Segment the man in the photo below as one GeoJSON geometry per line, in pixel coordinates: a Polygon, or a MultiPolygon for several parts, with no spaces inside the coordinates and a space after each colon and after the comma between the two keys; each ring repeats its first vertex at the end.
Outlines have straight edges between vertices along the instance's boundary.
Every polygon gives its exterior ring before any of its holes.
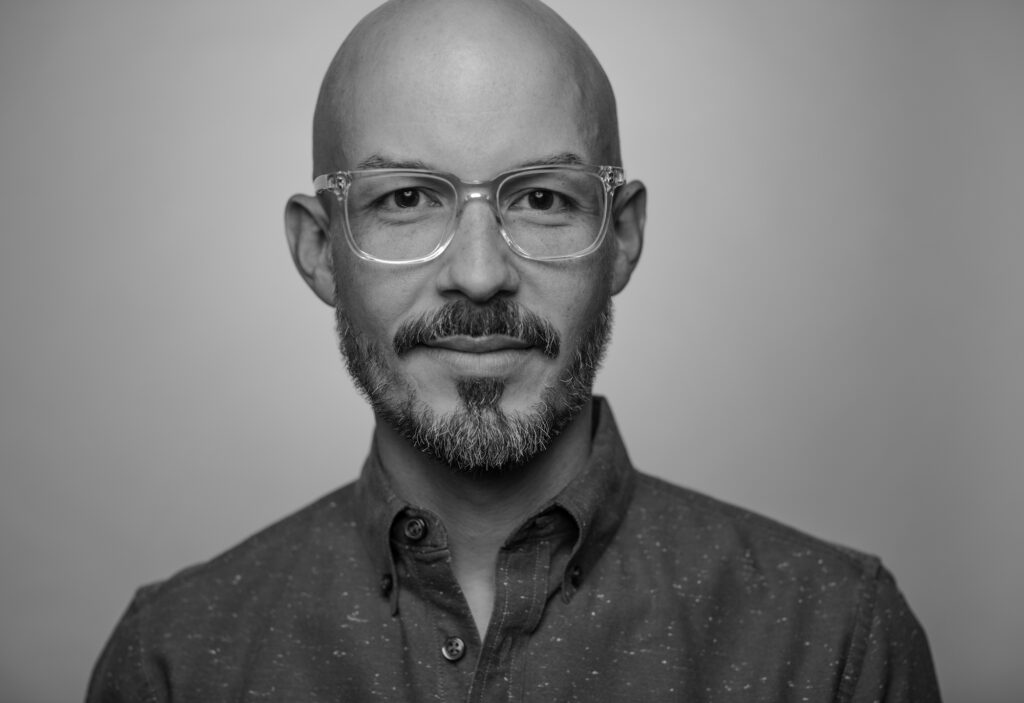
{"type": "Polygon", "coordinates": [[[314,196],[293,196],[286,208],[286,232],[296,266],[316,295],[335,307],[343,358],[377,417],[373,447],[359,479],[220,556],[139,592],[98,662],[89,701],[239,701],[452,700],[933,701],[939,698],[925,635],[878,560],[813,539],[777,524],[634,471],[606,402],[591,396],[592,383],[610,332],[611,298],[625,287],[640,255],[645,214],[645,187],[622,176],[612,88],[587,46],[555,13],[533,0],[412,0],[385,4],[362,21],[347,38],[325,75],[314,119],[314,196]]]}

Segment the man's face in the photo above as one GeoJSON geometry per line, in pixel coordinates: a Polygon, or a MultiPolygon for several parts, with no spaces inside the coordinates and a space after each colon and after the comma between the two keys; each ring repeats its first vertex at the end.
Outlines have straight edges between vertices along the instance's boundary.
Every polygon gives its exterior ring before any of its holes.
{"type": "MultiPolygon", "coordinates": [[[[581,259],[541,263],[520,258],[504,243],[492,210],[484,201],[469,201],[461,213],[453,241],[438,259],[413,265],[378,264],[358,258],[347,246],[337,203],[330,203],[333,270],[339,332],[348,368],[379,414],[422,449],[447,463],[467,469],[492,468],[524,462],[543,449],[589,398],[594,372],[605,347],[610,326],[611,266],[615,238],[609,235],[599,250],[581,259]]],[[[486,180],[513,167],[572,155],[585,163],[600,163],[592,137],[594,120],[566,75],[525,65],[503,65],[492,56],[475,56],[471,47],[462,54],[455,50],[435,67],[400,62],[362,73],[362,80],[347,88],[346,109],[338,127],[342,167],[351,169],[380,164],[411,165],[453,173],[465,180],[486,180]]]]}

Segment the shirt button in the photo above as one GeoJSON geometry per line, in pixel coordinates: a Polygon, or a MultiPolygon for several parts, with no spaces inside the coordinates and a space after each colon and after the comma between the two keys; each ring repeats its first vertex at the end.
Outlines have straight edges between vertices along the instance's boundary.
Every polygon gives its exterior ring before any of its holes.
{"type": "Polygon", "coordinates": [[[455,662],[461,659],[464,655],[466,650],[466,646],[463,640],[459,637],[449,637],[445,642],[441,649],[443,657],[451,662],[455,662]]]}
{"type": "Polygon", "coordinates": [[[420,518],[413,518],[404,523],[403,529],[404,535],[410,540],[415,542],[421,540],[425,535],[427,531],[427,527],[425,521],[420,518]]]}
{"type": "Polygon", "coordinates": [[[385,574],[382,578],[380,583],[380,587],[381,591],[384,596],[389,596],[393,588],[393,577],[389,574],[385,574]]]}

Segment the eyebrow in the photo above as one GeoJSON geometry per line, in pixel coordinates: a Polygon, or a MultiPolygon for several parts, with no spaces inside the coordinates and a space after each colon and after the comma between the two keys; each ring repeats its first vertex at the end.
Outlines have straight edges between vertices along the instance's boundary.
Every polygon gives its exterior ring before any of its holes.
{"type": "Polygon", "coordinates": [[[522,168],[534,166],[555,165],[582,165],[586,162],[580,156],[572,152],[563,152],[538,159],[524,162],[523,162],[512,168],[522,168]]]}
{"type": "MultiPolygon", "coordinates": [[[[408,169],[431,170],[427,164],[419,160],[403,160],[393,159],[378,153],[375,153],[356,164],[356,170],[385,169],[408,169]]],[[[559,153],[521,162],[506,170],[510,170],[535,166],[560,165],[581,165],[586,162],[578,155],[572,152],[559,153]]]]}
{"type": "Polygon", "coordinates": [[[416,160],[402,161],[391,159],[379,154],[374,154],[356,164],[356,170],[379,169],[427,169],[427,166],[421,161],[416,160]]]}

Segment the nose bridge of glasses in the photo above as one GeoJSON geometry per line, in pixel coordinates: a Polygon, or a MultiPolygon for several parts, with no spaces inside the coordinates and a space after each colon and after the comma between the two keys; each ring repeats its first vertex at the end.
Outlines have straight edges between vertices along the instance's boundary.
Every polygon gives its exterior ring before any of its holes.
{"type": "Polygon", "coordinates": [[[495,196],[496,190],[496,183],[492,182],[460,182],[457,186],[458,198],[457,215],[461,216],[466,207],[474,201],[479,201],[490,209],[496,220],[500,222],[500,214],[495,196]]]}

